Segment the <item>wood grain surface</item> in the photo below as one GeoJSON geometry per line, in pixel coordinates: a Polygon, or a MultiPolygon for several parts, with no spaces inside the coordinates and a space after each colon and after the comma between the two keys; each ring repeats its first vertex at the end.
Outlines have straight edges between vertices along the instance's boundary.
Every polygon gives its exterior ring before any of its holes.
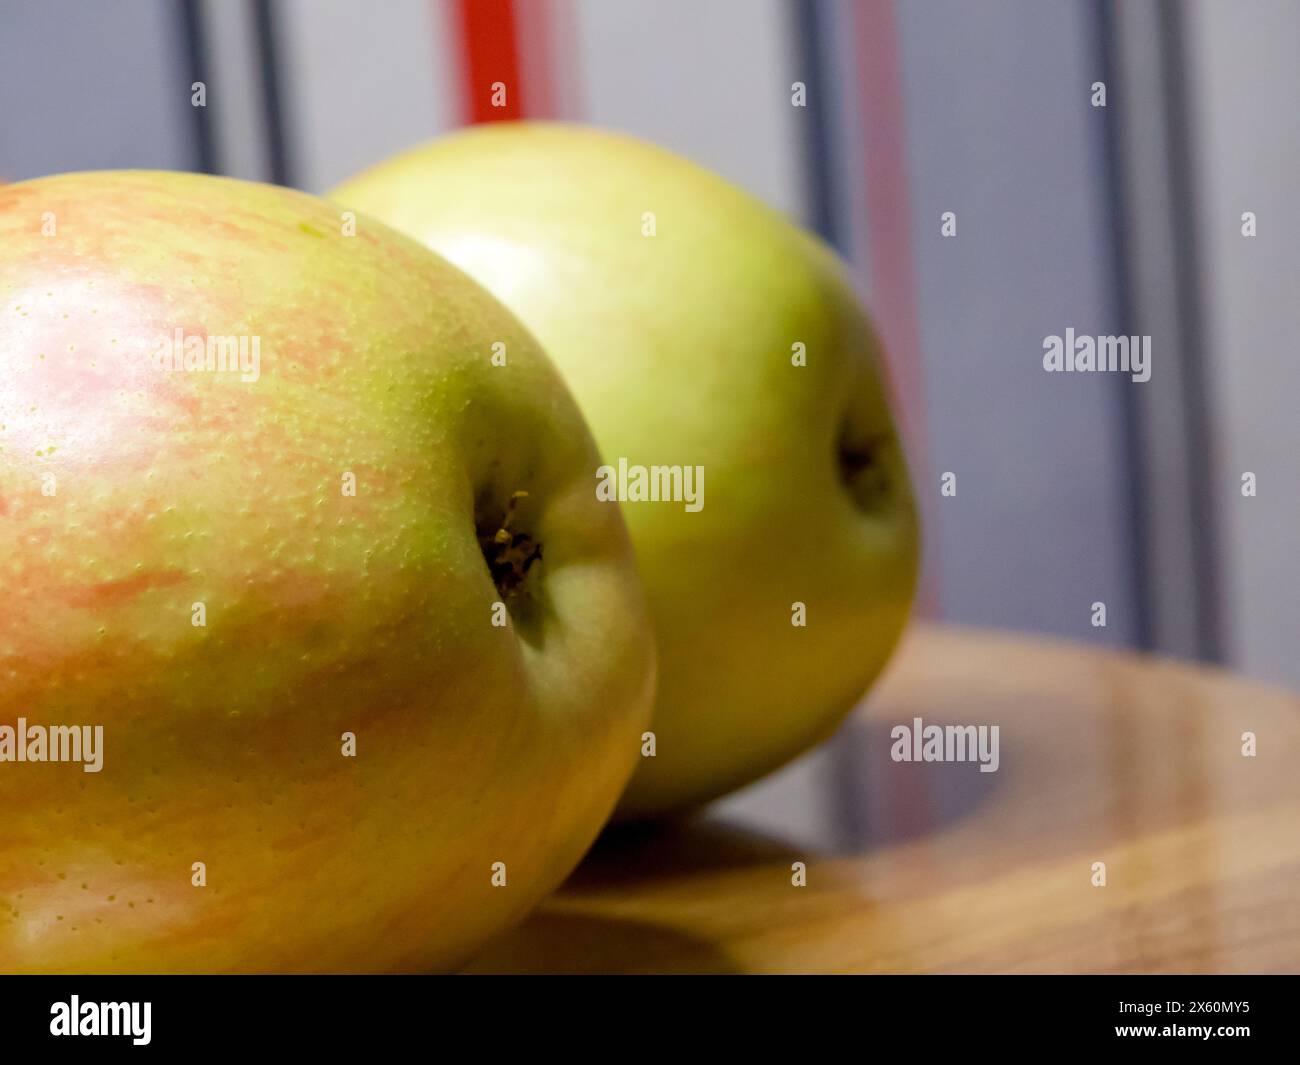
{"type": "Polygon", "coordinates": [[[913,628],[881,683],[832,740],[771,780],[677,825],[609,829],[567,884],[517,929],[489,948],[467,971],[585,973],[1300,972],[1300,696],[1222,673],[1171,662],[1004,634],[917,625],[913,628]],[[890,758],[891,728],[920,717],[926,725],[999,725],[1000,768],[983,774],[974,763],[896,762],[890,758]],[[1256,735],[1256,756],[1242,755],[1245,732],[1256,735]],[[793,885],[795,862],[805,862],[807,885],[793,885]],[[1093,886],[1096,862],[1105,863],[1106,885],[1093,886]]]}

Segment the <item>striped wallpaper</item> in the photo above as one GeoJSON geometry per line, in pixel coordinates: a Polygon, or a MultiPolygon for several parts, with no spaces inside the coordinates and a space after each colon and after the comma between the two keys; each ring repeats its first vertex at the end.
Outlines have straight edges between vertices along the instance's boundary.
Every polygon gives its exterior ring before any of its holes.
{"type": "Polygon", "coordinates": [[[809,0],[120,0],[110,4],[50,0],[4,4],[0,53],[0,177],[11,180],[62,170],[133,166],[205,170],[321,191],[382,156],[465,123],[520,117],[584,120],[645,135],[716,169],[819,231],[845,254],[889,345],[891,374],[927,520],[925,614],[1223,661],[1262,677],[1300,684],[1300,575],[1293,556],[1300,519],[1297,322],[1300,244],[1294,182],[1300,157],[1300,72],[1286,48],[1300,29],[1300,6],[1267,0],[1226,11],[1209,0],[1184,4],[809,0]],[[1039,370],[1042,338],[1070,326],[1094,334],[1152,334],[1157,370],[1143,392],[1115,379],[1064,382],[1039,370]],[[1246,500],[1237,489],[1242,471],[1256,472],[1261,494],[1246,500]],[[1258,211],[1259,237],[1240,236],[1241,211],[1258,211]],[[958,497],[940,499],[939,475],[958,473],[958,497]],[[1108,627],[1091,627],[1090,604],[1108,602],[1108,627]],[[206,82],[208,107],[190,107],[190,84],[206,82]],[[1090,85],[1108,83],[1108,107],[1090,106],[1090,85]],[[941,214],[956,212],[958,236],[940,235],[941,214]],[[807,85],[808,107],[790,106],[794,81],[807,85]],[[494,82],[506,85],[506,107],[491,106],[494,82]]]}

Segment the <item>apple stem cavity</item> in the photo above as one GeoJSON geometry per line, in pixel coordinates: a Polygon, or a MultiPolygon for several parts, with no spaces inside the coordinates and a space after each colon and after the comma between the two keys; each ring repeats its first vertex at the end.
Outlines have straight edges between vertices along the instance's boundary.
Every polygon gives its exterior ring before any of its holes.
{"type": "Polygon", "coordinates": [[[881,449],[890,446],[889,436],[876,435],[854,444],[842,437],[838,451],[838,458],[841,479],[849,493],[861,509],[872,510],[891,490],[891,480],[885,463],[881,461],[881,449]]]}

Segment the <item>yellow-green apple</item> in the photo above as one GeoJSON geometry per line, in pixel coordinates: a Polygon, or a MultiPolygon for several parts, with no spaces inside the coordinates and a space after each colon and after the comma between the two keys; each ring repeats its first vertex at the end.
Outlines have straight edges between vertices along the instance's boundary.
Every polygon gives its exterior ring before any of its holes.
{"type": "Polygon", "coordinates": [[[828,734],[881,670],[905,622],[916,577],[918,528],[904,460],[882,382],[879,344],[834,254],[823,244],[733,185],[676,155],[625,136],[568,125],[496,124],[460,133],[381,163],[337,189],[332,196],[407,231],[487,285],[537,336],[576,393],[609,469],[600,471],[602,494],[617,480],[646,588],[659,642],[660,667],[653,740],[620,806],[625,816],[656,815],[689,807],[757,778],[828,734]],[[629,501],[662,479],[662,495],[681,495],[698,466],[706,487],[702,502],[629,501]]]}
{"type": "Polygon", "coordinates": [[[115,172],[63,175],[0,189],[0,971],[372,971],[454,966],[557,885],[606,820],[633,768],[653,697],[653,640],[622,519],[589,492],[595,447],[570,394],[525,328],[475,282],[411,240],[304,193],[182,173],[115,172]]]}

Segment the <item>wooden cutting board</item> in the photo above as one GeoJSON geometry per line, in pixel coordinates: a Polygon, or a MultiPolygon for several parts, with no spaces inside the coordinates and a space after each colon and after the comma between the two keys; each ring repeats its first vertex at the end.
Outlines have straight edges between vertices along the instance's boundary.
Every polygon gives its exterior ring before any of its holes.
{"type": "Polygon", "coordinates": [[[566,885],[519,928],[493,945],[467,971],[593,973],[994,972],[1300,972],[1300,696],[1218,671],[1007,634],[919,625],[913,628],[879,686],[833,740],[772,779],[675,826],[610,829],[566,885]],[[981,772],[977,762],[895,761],[892,728],[932,725],[998,725],[999,763],[996,772],[981,772]],[[1255,755],[1243,755],[1244,733],[1254,734],[1255,755]],[[807,885],[796,887],[797,863],[803,863],[807,885]]]}

